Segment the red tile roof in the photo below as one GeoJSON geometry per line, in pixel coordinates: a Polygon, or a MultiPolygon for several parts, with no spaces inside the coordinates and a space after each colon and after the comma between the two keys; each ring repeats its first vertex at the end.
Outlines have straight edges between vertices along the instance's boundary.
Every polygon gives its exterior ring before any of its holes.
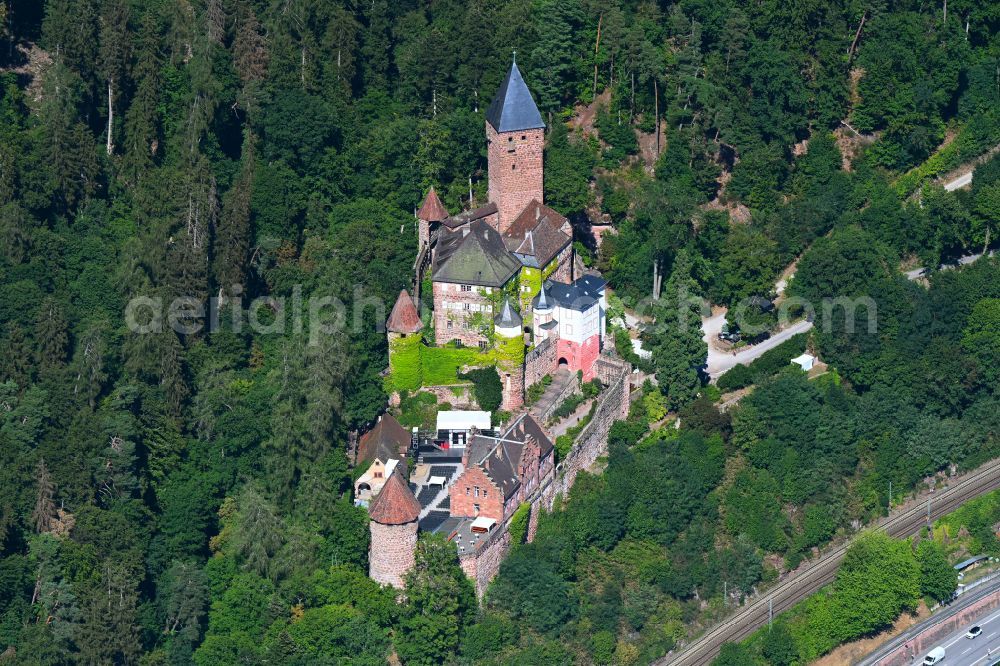
{"type": "Polygon", "coordinates": [[[504,239],[507,249],[525,258],[533,257],[535,261],[527,261],[528,265],[536,263],[538,268],[543,268],[571,242],[571,228],[567,219],[556,211],[542,204],[536,200],[532,200],[514,221],[504,234],[504,239]]]}
{"type": "Polygon", "coordinates": [[[388,331],[398,333],[409,334],[419,332],[422,328],[422,323],[413,301],[405,289],[400,291],[400,294],[392,310],[386,325],[388,331]]]}
{"type": "Polygon", "coordinates": [[[432,222],[439,222],[444,220],[450,216],[446,209],[436,193],[435,189],[431,187],[421,207],[417,213],[417,217],[422,220],[432,222]]]}
{"type": "Polygon", "coordinates": [[[404,458],[410,445],[412,435],[390,414],[386,413],[373,427],[360,438],[357,459],[359,463],[366,462],[379,458],[384,462],[391,458],[400,459],[404,458]]]}
{"type": "Polygon", "coordinates": [[[369,507],[369,516],[372,521],[385,525],[400,525],[418,520],[420,510],[420,506],[406,482],[400,473],[393,472],[389,477],[376,498],[369,507]]]}

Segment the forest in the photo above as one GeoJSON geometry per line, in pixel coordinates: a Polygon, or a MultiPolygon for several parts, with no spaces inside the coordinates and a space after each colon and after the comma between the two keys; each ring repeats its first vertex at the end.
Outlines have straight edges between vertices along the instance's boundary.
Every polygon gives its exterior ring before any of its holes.
{"type": "MultiPolygon", "coordinates": [[[[660,0],[6,0],[0,7],[0,636],[0,664],[385,664],[642,664],[658,658],[749,594],[944,470],[971,468],[1000,455],[1000,262],[991,258],[908,281],[901,269],[936,266],[992,246],[1000,219],[1000,114],[1000,2],[660,0]],[[417,246],[413,211],[433,184],[452,213],[486,201],[484,112],[515,54],[547,124],[545,200],[574,223],[578,254],[607,277],[623,308],[644,309],[657,322],[644,335],[657,385],[647,383],[629,418],[614,425],[604,473],[581,475],[561,508],[542,517],[534,542],[517,544],[480,604],[449,542],[422,536],[402,602],[367,578],[368,515],[352,503],[347,443],[386,410],[384,315],[411,278],[417,246]],[[769,362],[728,384],[755,388],[727,412],[702,371],[706,353],[699,329],[679,325],[695,298],[726,307],[773,291],[776,278],[796,260],[788,293],[807,302],[868,296],[878,305],[874,328],[849,327],[844,310],[832,310],[806,342],[832,369],[816,380],[769,362]],[[133,302],[170,304],[179,298],[218,305],[218,323],[179,331],[162,325],[140,335],[127,319],[133,302]],[[277,301],[335,298],[355,320],[337,335],[308,336],[318,312],[289,323],[277,301]],[[948,193],[934,179],[982,156],[970,188],[948,193]],[[650,429],[671,410],[682,428],[650,429]],[[610,224],[598,248],[590,222],[610,224]]],[[[761,664],[791,664],[834,647],[814,640],[753,657],[761,664]]]]}

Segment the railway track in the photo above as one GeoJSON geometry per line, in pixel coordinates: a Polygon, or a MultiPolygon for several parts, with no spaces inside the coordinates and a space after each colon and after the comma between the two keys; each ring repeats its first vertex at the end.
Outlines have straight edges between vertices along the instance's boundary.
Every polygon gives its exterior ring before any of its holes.
{"type": "MultiPolygon", "coordinates": [[[[659,666],[707,666],[717,654],[723,643],[742,640],[767,623],[770,610],[776,616],[833,581],[837,569],[846,551],[846,542],[822,554],[812,565],[789,578],[755,599],[722,622],[714,626],[676,653],[670,653],[653,663],[659,666]]],[[[928,522],[928,500],[930,520],[934,520],[953,511],[966,502],[986,492],[1000,488],[1000,464],[991,462],[957,480],[947,489],[924,497],[922,502],[899,513],[882,519],[872,527],[886,531],[891,536],[898,537],[914,534],[928,522]]]]}

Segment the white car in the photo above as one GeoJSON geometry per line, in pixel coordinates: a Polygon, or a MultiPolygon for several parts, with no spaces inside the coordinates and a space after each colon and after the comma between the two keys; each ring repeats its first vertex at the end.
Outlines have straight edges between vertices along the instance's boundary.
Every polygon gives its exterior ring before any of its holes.
{"type": "Polygon", "coordinates": [[[982,632],[982,628],[976,624],[970,628],[966,634],[966,638],[973,639],[979,636],[982,632]]]}
{"type": "Polygon", "coordinates": [[[926,655],[922,663],[923,666],[932,666],[938,664],[943,661],[946,655],[945,649],[941,647],[936,647],[926,655]]]}

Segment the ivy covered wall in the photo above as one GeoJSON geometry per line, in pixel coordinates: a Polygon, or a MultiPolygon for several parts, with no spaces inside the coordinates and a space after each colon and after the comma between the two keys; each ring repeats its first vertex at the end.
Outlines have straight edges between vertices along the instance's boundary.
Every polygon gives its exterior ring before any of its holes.
{"type": "Polygon", "coordinates": [[[524,364],[525,348],[522,338],[496,338],[493,348],[483,351],[475,348],[448,346],[426,346],[420,335],[412,335],[404,338],[393,336],[389,342],[390,363],[385,385],[387,392],[415,391],[424,386],[437,386],[459,384],[468,381],[459,377],[459,373],[463,367],[487,367],[495,365],[508,373],[524,364]]]}
{"type": "Polygon", "coordinates": [[[386,378],[385,388],[389,392],[414,391],[422,386],[422,351],[425,347],[420,334],[404,336],[390,335],[389,344],[389,373],[386,378]]]}

